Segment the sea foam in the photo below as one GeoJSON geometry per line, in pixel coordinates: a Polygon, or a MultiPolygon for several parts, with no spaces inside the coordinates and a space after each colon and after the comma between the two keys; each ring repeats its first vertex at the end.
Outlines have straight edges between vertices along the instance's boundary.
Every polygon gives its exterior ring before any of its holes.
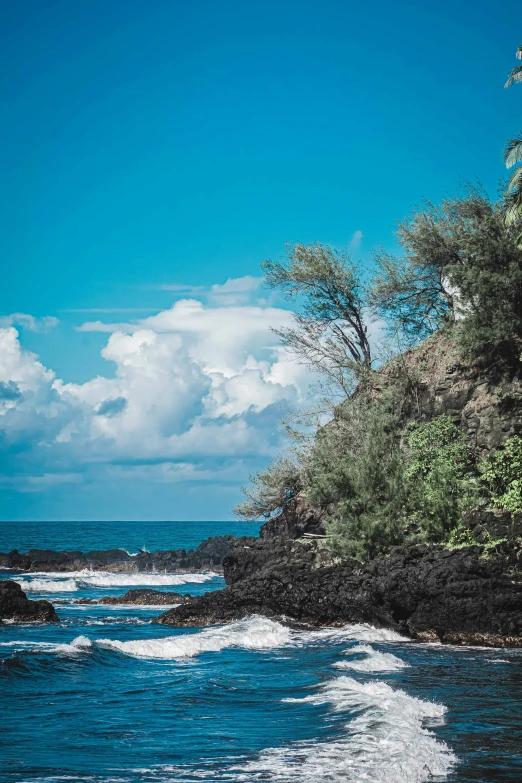
{"type": "Polygon", "coordinates": [[[12,648],[14,652],[38,652],[74,654],[84,652],[93,646],[91,640],[84,636],[77,636],[72,642],[57,644],[48,642],[28,641],[20,641],[16,640],[9,642],[1,642],[0,647],[7,647],[12,648]]]}
{"type": "Polygon", "coordinates": [[[218,652],[226,648],[235,647],[260,650],[269,649],[283,645],[291,640],[291,630],[280,624],[258,615],[224,626],[207,629],[199,632],[156,639],[128,641],[123,641],[108,639],[98,639],[97,643],[103,647],[113,649],[134,657],[172,660],[193,657],[206,652],[218,652]]]}
{"type": "Polygon", "coordinates": [[[78,588],[78,583],[72,578],[58,580],[46,578],[38,579],[18,579],[14,580],[20,585],[25,592],[59,593],[66,592],[75,592],[78,588]]]}
{"type": "Polygon", "coordinates": [[[333,666],[342,669],[350,669],[355,671],[371,673],[372,672],[387,672],[399,670],[410,666],[407,663],[391,653],[381,652],[376,650],[369,645],[358,645],[345,651],[345,654],[351,656],[358,654],[364,655],[365,657],[352,660],[344,660],[334,663],[333,666]]]}
{"type": "Polygon", "coordinates": [[[14,580],[27,592],[38,592],[49,593],[72,592],[85,588],[94,587],[106,588],[119,587],[135,587],[180,586],[186,584],[202,584],[218,576],[215,572],[163,574],[155,573],[117,573],[89,570],[85,570],[73,572],[34,572],[35,579],[31,577],[14,580]]]}
{"type": "Polygon", "coordinates": [[[329,682],[316,693],[301,699],[288,700],[330,705],[335,712],[358,713],[356,717],[345,725],[345,734],[330,742],[298,742],[288,747],[267,749],[256,759],[230,770],[232,779],[239,781],[264,780],[291,783],[304,783],[310,781],[367,781],[371,783],[420,783],[448,775],[459,760],[445,743],[438,740],[425,726],[426,722],[441,723],[445,712],[444,706],[414,698],[381,682],[361,682],[342,676],[329,682]]]}

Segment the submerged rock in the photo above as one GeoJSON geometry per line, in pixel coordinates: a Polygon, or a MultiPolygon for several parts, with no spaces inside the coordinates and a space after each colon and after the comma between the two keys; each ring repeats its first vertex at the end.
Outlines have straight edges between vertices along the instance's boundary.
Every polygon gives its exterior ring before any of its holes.
{"type": "Polygon", "coordinates": [[[0,552],[0,567],[31,572],[41,571],[62,572],[78,571],[83,569],[108,571],[120,573],[149,572],[170,573],[207,570],[221,571],[223,558],[227,555],[236,539],[230,535],[209,538],[201,543],[195,550],[172,550],[148,552],[142,551],[132,555],[122,549],[92,551],[85,553],[80,551],[66,552],[57,552],[53,550],[31,550],[26,553],[20,553],[17,549],[5,554],[0,552]]]}
{"type": "Polygon", "coordinates": [[[185,603],[191,600],[190,595],[184,595],[174,592],[164,592],[148,588],[141,589],[131,589],[121,596],[105,596],[98,600],[92,599],[79,599],[73,602],[76,604],[89,604],[116,605],[120,604],[139,605],[163,605],[180,604],[185,603]]]}
{"type": "Polygon", "coordinates": [[[6,620],[17,622],[54,622],[59,621],[53,606],[49,601],[43,600],[39,600],[35,601],[29,600],[19,584],[11,580],[2,580],[0,583],[0,622],[6,620]]]}
{"type": "Polygon", "coordinates": [[[285,561],[267,564],[225,589],[194,598],[189,604],[172,609],[157,618],[158,623],[179,626],[198,625],[233,621],[253,613],[288,619],[314,626],[331,626],[363,622],[396,630],[412,638],[458,644],[477,644],[493,646],[522,647],[522,547],[518,541],[507,542],[491,552],[485,547],[475,546],[452,550],[437,546],[416,546],[396,548],[388,557],[379,557],[364,565],[353,562],[335,564],[312,569],[306,560],[297,561],[291,556],[285,561]]]}

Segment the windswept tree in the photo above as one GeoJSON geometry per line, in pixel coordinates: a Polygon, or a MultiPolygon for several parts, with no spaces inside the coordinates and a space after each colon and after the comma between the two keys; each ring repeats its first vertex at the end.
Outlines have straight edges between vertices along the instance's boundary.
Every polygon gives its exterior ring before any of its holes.
{"type": "Polygon", "coordinates": [[[275,330],[281,341],[299,361],[325,376],[329,383],[347,395],[353,391],[354,379],[371,368],[372,358],[368,332],[370,319],[367,304],[365,287],[359,270],[346,253],[339,252],[319,242],[310,245],[298,244],[288,247],[286,261],[265,261],[262,265],[266,283],[272,288],[280,291],[289,299],[295,300],[300,310],[293,314],[294,326],[275,330]]]}
{"type": "MultiPolygon", "coordinates": [[[[516,167],[510,178],[505,197],[505,215],[506,223],[509,225],[520,220],[522,216],[522,167],[518,164],[522,164],[522,132],[518,135],[509,140],[504,151],[506,167],[509,168],[516,167]]],[[[522,64],[512,69],[505,86],[507,88],[517,83],[522,83],[522,64]]],[[[522,46],[519,46],[516,53],[517,59],[522,60],[522,46]]],[[[522,231],[517,238],[517,243],[522,246],[522,231]]]]}
{"type": "Polygon", "coordinates": [[[260,519],[267,520],[281,512],[297,499],[298,494],[302,489],[302,482],[299,465],[284,456],[269,465],[265,470],[250,477],[250,485],[241,489],[245,499],[235,507],[234,512],[237,516],[247,521],[254,521],[260,519]]]}

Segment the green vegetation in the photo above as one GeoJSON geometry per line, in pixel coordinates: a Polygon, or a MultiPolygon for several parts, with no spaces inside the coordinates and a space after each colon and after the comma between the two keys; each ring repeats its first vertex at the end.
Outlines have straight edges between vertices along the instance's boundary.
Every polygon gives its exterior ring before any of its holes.
{"type": "MultiPolygon", "coordinates": [[[[522,163],[522,133],[508,141],[504,152],[506,167],[508,168],[517,167],[511,176],[506,193],[505,200],[505,218],[508,225],[515,223],[519,220],[522,214],[522,167],[518,164],[522,163]]],[[[522,83],[522,65],[512,68],[505,86],[506,88],[518,83],[522,83]]],[[[516,57],[522,61],[522,46],[519,46],[516,53],[516,57]]],[[[522,246],[522,231],[517,238],[517,243],[522,246]]]]}
{"type": "MultiPolygon", "coordinates": [[[[439,206],[426,202],[398,225],[397,239],[402,252],[396,257],[380,249],[373,254],[374,268],[368,273],[343,253],[319,243],[289,246],[285,260],[263,262],[266,284],[295,302],[294,326],[276,331],[281,341],[299,361],[320,374],[331,420],[318,426],[314,438],[296,436],[293,460],[281,459],[253,478],[251,487],[244,490],[246,499],[235,511],[245,519],[269,518],[300,498],[323,509],[329,545],[337,556],[364,559],[389,551],[392,546],[415,541],[460,546],[472,543],[471,533],[461,525],[463,511],[484,506],[522,512],[522,437],[514,436],[486,458],[480,459],[449,414],[419,422],[422,410],[419,402],[420,376],[428,371],[430,351],[450,350],[457,364],[473,365],[474,372],[482,373],[501,406],[517,403],[503,387],[490,385],[520,373],[522,357],[522,164],[522,136],[510,140],[505,154],[508,167],[517,166],[503,200],[493,203],[480,188],[468,186],[462,194],[443,200],[439,206]],[[375,371],[375,344],[369,340],[369,326],[379,317],[395,342],[395,356],[385,370],[375,371]],[[403,351],[425,340],[417,355],[403,351]]],[[[512,71],[506,86],[522,81],[522,64],[512,71]]],[[[516,56],[522,60],[522,46],[516,56]]]]}
{"type": "Polygon", "coordinates": [[[397,258],[379,250],[375,255],[377,269],[370,295],[372,305],[393,330],[403,332],[413,343],[446,325],[459,322],[458,340],[466,356],[474,362],[485,364],[501,360],[511,362],[519,356],[522,345],[522,250],[517,247],[517,237],[521,227],[520,219],[506,226],[502,202],[492,204],[482,190],[469,186],[463,195],[444,200],[441,205],[425,204],[399,225],[397,236],[405,255],[397,258]]]}
{"type": "Polygon", "coordinates": [[[373,556],[403,542],[405,538],[403,512],[405,498],[404,487],[404,461],[396,435],[399,421],[391,401],[369,406],[362,400],[355,399],[342,406],[333,422],[319,431],[314,446],[303,462],[303,486],[306,497],[313,503],[327,509],[326,528],[331,538],[330,543],[335,554],[363,559],[373,556]]]}
{"type": "Polygon", "coordinates": [[[504,444],[492,453],[484,463],[481,479],[489,493],[492,504],[498,507],[515,513],[522,512],[522,436],[513,436],[504,442],[504,444]]]}
{"type": "Polygon", "coordinates": [[[290,503],[294,501],[302,489],[302,485],[299,468],[289,458],[281,458],[269,465],[266,470],[250,477],[250,485],[242,490],[246,499],[235,508],[236,515],[247,520],[253,520],[261,518],[267,519],[287,508],[290,503]]]}
{"type": "Polygon", "coordinates": [[[477,498],[476,473],[476,459],[473,449],[466,445],[462,434],[449,415],[442,415],[429,422],[413,426],[405,438],[409,449],[409,458],[406,465],[405,476],[408,492],[410,519],[415,524],[422,539],[431,542],[445,541],[460,521],[462,512],[472,507],[477,498]]]}

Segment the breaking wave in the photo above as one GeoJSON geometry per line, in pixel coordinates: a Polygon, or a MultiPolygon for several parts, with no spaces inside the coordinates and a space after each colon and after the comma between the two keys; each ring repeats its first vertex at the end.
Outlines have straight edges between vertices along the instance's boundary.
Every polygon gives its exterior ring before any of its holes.
{"type": "Polygon", "coordinates": [[[380,652],[376,650],[369,645],[358,645],[344,652],[350,656],[358,654],[364,655],[365,657],[352,660],[345,660],[334,663],[333,666],[340,669],[349,669],[361,672],[387,672],[394,671],[409,667],[407,663],[390,653],[380,652]]]}
{"type": "Polygon", "coordinates": [[[289,783],[302,783],[310,781],[368,781],[374,783],[423,783],[437,776],[446,776],[459,761],[445,743],[438,741],[426,727],[427,723],[442,722],[446,707],[414,698],[381,682],[361,682],[342,676],[328,683],[315,694],[301,699],[286,700],[318,704],[329,703],[335,712],[358,712],[357,716],[345,726],[345,734],[330,742],[298,742],[288,747],[266,749],[258,758],[230,771],[238,782],[259,779],[289,783]]]}
{"type": "Polygon", "coordinates": [[[135,657],[172,660],[193,657],[206,652],[217,652],[230,647],[263,650],[280,646],[291,640],[291,630],[280,624],[258,615],[225,626],[207,629],[200,632],[149,640],[123,641],[108,639],[100,639],[96,642],[103,647],[110,648],[135,657]]]}
{"type": "Polygon", "coordinates": [[[70,643],[57,644],[48,642],[28,641],[20,641],[16,640],[8,642],[0,642],[0,648],[9,648],[14,652],[38,652],[75,654],[86,651],[93,646],[91,640],[84,636],[78,636],[70,643]]]}
{"type": "Polygon", "coordinates": [[[25,592],[37,592],[50,593],[73,592],[78,589],[77,583],[74,579],[70,578],[68,579],[55,580],[51,579],[33,579],[29,580],[23,579],[18,579],[14,580],[20,585],[25,592]]]}
{"type": "Polygon", "coordinates": [[[72,592],[85,588],[137,587],[180,586],[186,584],[202,584],[220,575],[215,572],[171,574],[145,573],[117,573],[87,570],[80,571],[63,573],[64,572],[33,572],[37,578],[28,577],[14,580],[27,592],[40,592],[49,593],[72,592]]]}

